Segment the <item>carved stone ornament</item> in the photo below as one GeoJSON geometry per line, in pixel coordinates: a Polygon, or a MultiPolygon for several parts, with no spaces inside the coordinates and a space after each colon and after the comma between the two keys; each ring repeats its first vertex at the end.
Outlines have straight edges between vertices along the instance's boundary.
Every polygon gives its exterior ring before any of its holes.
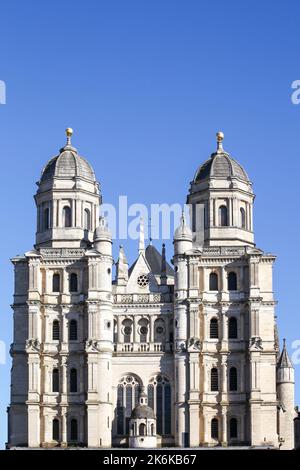
{"type": "Polygon", "coordinates": [[[252,351],[262,351],[263,349],[262,345],[262,341],[261,337],[257,336],[254,336],[250,338],[249,345],[249,350],[252,351]]]}
{"type": "Polygon", "coordinates": [[[41,348],[41,345],[38,339],[29,339],[25,341],[27,342],[26,343],[25,348],[27,353],[30,352],[40,352],[41,348]]]}
{"type": "Polygon", "coordinates": [[[195,352],[193,351],[199,352],[201,349],[201,342],[199,338],[193,337],[189,339],[188,344],[188,351],[191,352],[195,352]]]}
{"type": "Polygon", "coordinates": [[[100,345],[98,341],[94,339],[89,339],[88,341],[87,339],[85,346],[86,352],[99,352],[100,350],[100,345]]]}
{"type": "Polygon", "coordinates": [[[186,342],[184,341],[177,341],[176,344],[176,352],[185,352],[186,350],[186,342]]]}

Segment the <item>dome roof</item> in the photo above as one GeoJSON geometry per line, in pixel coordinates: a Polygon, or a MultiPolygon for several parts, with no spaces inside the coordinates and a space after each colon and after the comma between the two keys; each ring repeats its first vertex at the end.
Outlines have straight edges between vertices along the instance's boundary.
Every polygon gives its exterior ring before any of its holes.
{"type": "Polygon", "coordinates": [[[220,178],[236,177],[246,182],[250,182],[248,176],[246,172],[240,164],[226,153],[216,153],[212,154],[211,158],[201,165],[198,169],[196,173],[194,178],[194,182],[199,182],[213,177],[220,178]]]}
{"type": "Polygon", "coordinates": [[[74,148],[68,148],[67,146],[63,148],[58,156],[56,156],[49,161],[43,170],[40,181],[41,183],[50,179],[54,177],[69,178],[76,177],[80,177],[90,181],[91,182],[95,182],[96,180],[94,172],[91,166],[83,157],[79,156],[74,148]]]}
{"type": "Polygon", "coordinates": [[[211,178],[229,178],[234,177],[246,182],[249,183],[249,178],[246,172],[243,167],[226,152],[223,149],[222,142],[224,138],[224,134],[221,132],[217,132],[217,145],[218,143],[217,151],[211,155],[211,158],[203,163],[197,170],[194,178],[194,182],[197,183],[205,180],[211,178]]]}
{"type": "Polygon", "coordinates": [[[59,154],[50,160],[43,169],[40,180],[40,184],[56,177],[59,178],[70,178],[79,177],[84,179],[93,183],[96,182],[95,174],[89,162],[77,153],[77,149],[71,145],[71,137],[74,131],[70,128],[66,128],[67,142],[65,146],[61,149],[59,154]]]}
{"type": "Polygon", "coordinates": [[[142,404],[139,405],[133,409],[131,416],[132,419],[155,419],[155,415],[153,410],[150,406],[146,405],[141,405],[142,404]]]}

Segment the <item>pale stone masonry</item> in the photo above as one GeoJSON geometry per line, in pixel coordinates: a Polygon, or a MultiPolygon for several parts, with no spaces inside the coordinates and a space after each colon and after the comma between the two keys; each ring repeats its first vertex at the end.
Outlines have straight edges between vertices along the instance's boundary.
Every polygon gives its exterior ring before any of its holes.
{"type": "Polygon", "coordinates": [[[188,196],[191,212],[192,228],[188,227],[184,215],[174,237],[173,269],[167,262],[164,245],[161,254],[151,243],[145,247],[142,223],[137,260],[129,269],[124,249],[120,249],[113,281],[112,236],[103,218],[99,217],[101,206],[101,193],[93,169],[71,144],[72,131],[67,129],[67,145],[43,169],[35,199],[37,210],[37,231],[34,249],[12,259],[15,268],[14,331],[12,347],[11,402],[8,412],[8,447],[24,447],[85,446],[89,447],[134,446],[259,446],[264,445],[291,449],[294,445],[294,371],[285,347],[279,352],[272,278],[275,257],[257,248],[254,241],[253,218],[254,195],[251,183],[243,167],[222,149],[223,134],[217,133],[217,151],[196,171],[188,196]]]}

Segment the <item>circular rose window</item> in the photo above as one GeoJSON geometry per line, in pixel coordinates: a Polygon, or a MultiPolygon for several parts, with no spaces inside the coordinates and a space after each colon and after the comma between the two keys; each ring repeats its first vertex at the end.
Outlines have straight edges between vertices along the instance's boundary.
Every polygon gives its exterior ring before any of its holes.
{"type": "Polygon", "coordinates": [[[149,279],[148,275],[140,275],[137,279],[137,284],[141,287],[146,287],[149,283],[149,279]]]}
{"type": "Polygon", "coordinates": [[[140,329],[141,334],[146,335],[148,331],[147,327],[146,326],[142,326],[140,329]]]}

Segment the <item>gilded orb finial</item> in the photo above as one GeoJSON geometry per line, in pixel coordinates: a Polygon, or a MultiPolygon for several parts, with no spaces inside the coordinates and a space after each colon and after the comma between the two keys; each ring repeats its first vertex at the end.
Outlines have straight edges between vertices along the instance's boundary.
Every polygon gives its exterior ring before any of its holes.
{"type": "Polygon", "coordinates": [[[73,134],[73,129],[71,128],[66,128],[65,133],[66,131],[67,141],[67,145],[71,145],[71,137],[73,134]]]}
{"type": "Polygon", "coordinates": [[[223,147],[222,143],[224,139],[224,133],[220,131],[216,133],[217,141],[217,152],[221,152],[223,151],[223,147]]]}

